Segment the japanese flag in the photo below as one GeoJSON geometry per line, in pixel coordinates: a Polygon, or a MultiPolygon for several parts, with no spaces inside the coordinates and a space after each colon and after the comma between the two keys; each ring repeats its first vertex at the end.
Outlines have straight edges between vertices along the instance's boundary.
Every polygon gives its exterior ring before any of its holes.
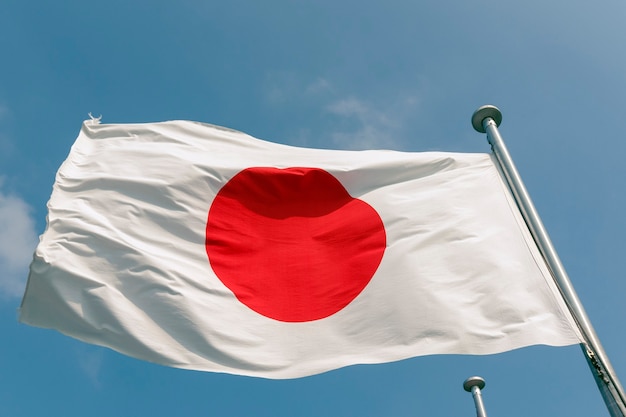
{"type": "Polygon", "coordinates": [[[105,346],[134,357],[174,367],[275,378],[294,378],[359,363],[378,363],[431,354],[492,354],[533,344],[564,345],[580,343],[581,337],[490,155],[486,154],[408,153],[389,151],[340,151],[297,148],[263,141],[230,129],[184,121],[147,124],[108,125],[87,121],[58,173],[49,204],[48,224],[35,253],[20,313],[21,322],[58,331],[87,342],[105,346]]]}

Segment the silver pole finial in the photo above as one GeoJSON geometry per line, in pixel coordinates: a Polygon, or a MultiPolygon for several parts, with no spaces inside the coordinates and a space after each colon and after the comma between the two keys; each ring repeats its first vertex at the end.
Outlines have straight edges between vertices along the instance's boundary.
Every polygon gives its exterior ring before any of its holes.
{"type": "Polygon", "coordinates": [[[476,376],[472,376],[464,381],[463,386],[466,391],[472,393],[474,399],[477,415],[477,417],[487,417],[486,411],[482,399],[481,391],[485,386],[485,381],[482,377],[476,376]]]}
{"type": "Polygon", "coordinates": [[[491,105],[485,105],[480,107],[476,110],[472,116],[472,125],[476,131],[482,133],[486,133],[485,127],[483,126],[483,122],[486,118],[490,118],[494,120],[497,126],[501,125],[502,119],[502,114],[500,110],[495,106],[491,105]]]}

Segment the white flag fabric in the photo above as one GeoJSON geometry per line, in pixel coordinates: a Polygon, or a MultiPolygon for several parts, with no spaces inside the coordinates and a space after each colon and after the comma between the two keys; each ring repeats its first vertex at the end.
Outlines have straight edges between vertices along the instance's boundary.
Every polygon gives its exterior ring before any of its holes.
{"type": "Polygon", "coordinates": [[[342,151],[298,148],[259,140],[239,132],[205,124],[182,121],[145,124],[101,124],[87,120],[56,178],[49,206],[48,224],[35,253],[20,313],[20,322],[47,328],[148,361],[181,368],[275,378],[295,378],[354,364],[387,362],[428,354],[491,354],[536,344],[559,346],[581,343],[580,335],[546,267],[490,154],[376,151],[342,151]]]}

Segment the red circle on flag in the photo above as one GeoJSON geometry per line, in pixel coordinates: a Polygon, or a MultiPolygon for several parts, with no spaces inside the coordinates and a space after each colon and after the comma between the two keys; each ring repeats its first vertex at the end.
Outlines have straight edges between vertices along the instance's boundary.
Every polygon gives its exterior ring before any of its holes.
{"type": "Polygon", "coordinates": [[[386,245],[386,235],[383,223],[377,212],[364,201],[351,197],[341,183],[327,171],[315,168],[286,168],[256,167],[243,170],[226,183],[216,196],[209,211],[206,232],[206,249],[212,269],[225,286],[244,304],[261,315],[284,322],[304,322],[325,318],[343,309],[366,287],[381,262],[386,245]]]}

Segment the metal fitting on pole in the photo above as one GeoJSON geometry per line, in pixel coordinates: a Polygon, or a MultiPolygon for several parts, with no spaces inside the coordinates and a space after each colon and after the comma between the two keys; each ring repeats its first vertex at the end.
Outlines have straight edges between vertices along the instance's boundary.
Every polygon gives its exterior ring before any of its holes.
{"type": "Polygon", "coordinates": [[[473,376],[464,381],[463,386],[466,391],[472,393],[475,404],[476,409],[477,417],[487,417],[487,415],[482,398],[481,391],[485,386],[485,380],[478,376],[473,376]]]}

